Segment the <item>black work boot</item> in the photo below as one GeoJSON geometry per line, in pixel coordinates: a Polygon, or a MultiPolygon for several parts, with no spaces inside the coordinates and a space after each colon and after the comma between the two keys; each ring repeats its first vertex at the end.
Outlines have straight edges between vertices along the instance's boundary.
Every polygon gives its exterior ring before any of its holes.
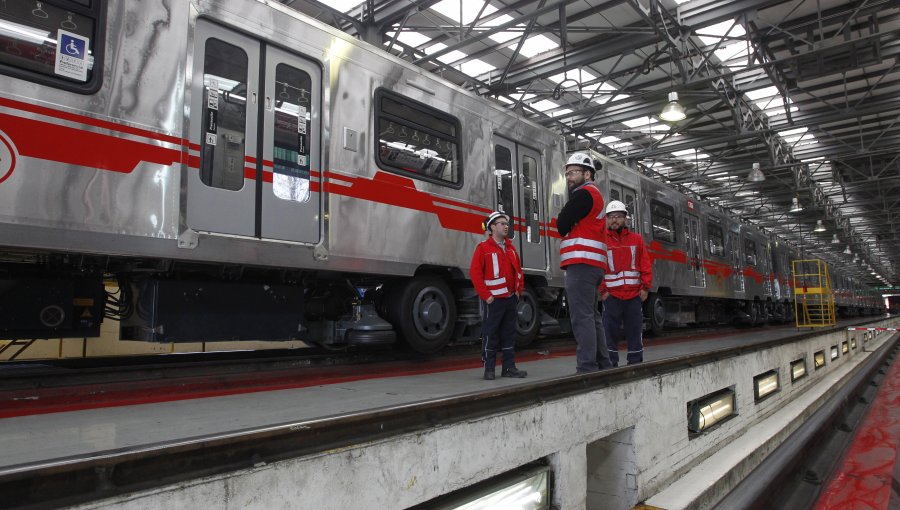
{"type": "Polygon", "coordinates": [[[519,378],[523,378],[527,377],[527,372],[523,370],[520,370],[515,367],[508,368],[504,368],[502,371],[501,376],[504,377],[519,378]]]}
{"type": "Polygon", "coordinates": [[[486,368],[484,372],[484,374],[483,378],[486,380],[495,380],[495,369],[493,368],[486,368]]]}

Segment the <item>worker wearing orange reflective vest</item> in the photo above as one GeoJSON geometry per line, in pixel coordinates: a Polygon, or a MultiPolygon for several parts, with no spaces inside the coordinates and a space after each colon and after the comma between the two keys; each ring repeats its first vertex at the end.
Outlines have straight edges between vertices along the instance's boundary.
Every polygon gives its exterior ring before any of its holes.
{"type": "Polygon", "coordinates": [[[646,300],[652,284],[652,265],[643,240],[642,236],[629,230],[626,226],[628,215],[627,206],[620,201],[614,200],[607,205],[606,211],[608,270],[600,286],[600,294],[604,305],[602,321],[611,364],[618,367],[619,356],[618,349],[618,329],[623,325],[628,348],[627,361],[629,365],[643,362],[642,328],[643,324],[642,302],[646,300]]]}
{"type": "Polygon", "coordinates": [[[575,153],[570,156],[565,167],[565,175],[571,196],[557,217],[557,230],[563,238],[560,245],[560,266],[566,271],[565,284],[568,308],[576,343],[576,372],[587,373],[611,367],[598,307],[599,299],[599,286],[607,269],[607,250],[605,242],[605,220],[603,216],[604,202],[599,189],[593,182],[596,172],[593,159],[586,153],[575,153]]]}
{"type": "Polygon", "coordinates": [[[516,368],[514,351],[516,336],[517,304],[524,289],[524,276],[519,257],[512,242],[508,239],[509,217],[502,212],[494,212],[486,218],[483,226],[490,236],[476,246],[470,266],[470,277],[481,302],[482,326],[482,357],[484,364],[484,380],[494,380],[498,346],[502,351],[502,377],[525,378],[527,372],[516,368]]]}

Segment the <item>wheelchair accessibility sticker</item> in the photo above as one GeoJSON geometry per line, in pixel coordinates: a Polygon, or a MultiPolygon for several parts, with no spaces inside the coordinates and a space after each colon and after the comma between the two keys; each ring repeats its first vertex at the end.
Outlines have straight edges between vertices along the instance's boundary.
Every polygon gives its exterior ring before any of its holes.
{"type": "Polygon", "coordinates": [[[64,30],[59,30],[58,35],[56,53],[55,67],[54,71],[57,75],[82,81],[86,81],[89,64],[88,45],[90,39],[64,30]]]}

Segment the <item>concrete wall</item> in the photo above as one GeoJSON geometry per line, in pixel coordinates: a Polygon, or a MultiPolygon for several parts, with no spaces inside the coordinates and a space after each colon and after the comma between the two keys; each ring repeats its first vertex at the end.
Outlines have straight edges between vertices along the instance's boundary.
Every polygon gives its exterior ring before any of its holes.
{"type": "MultiPolygon", "coordinates": [[[[561,510],[592,508],[626,509],[649,498],[664,508],[704,508],[714,503],[824,401],[830,388],[843,384],[853,367],[865,360],[864,343],[817,371],[812,368],[813,352],[839,345],[849,334],[839,332],[650,378],[633,381],[517,411],[444,426],[421,432],[147,491],[87,505],[81,508],[154,509],[182,508],[259,509],[295,508],[324,509],[403,509],[468,486],[534,460],[547,459],[554,472],[553,506],[561,510]],[[725,387],[735,388],[737,416],[694,438],[688,437],[686,403],[725,387]],[[772,369],[779,369],[781,392],[761,402],[754,403],[752,377],[772,369]],[[810,374],[795,383],[790,382],[789,361],[805,357],[810,374]]],[[[869,351],[890,335],[886,334],[867,343],[869,351]]],[[[896,318],[880,325],[896,327],[896,318]]]]}

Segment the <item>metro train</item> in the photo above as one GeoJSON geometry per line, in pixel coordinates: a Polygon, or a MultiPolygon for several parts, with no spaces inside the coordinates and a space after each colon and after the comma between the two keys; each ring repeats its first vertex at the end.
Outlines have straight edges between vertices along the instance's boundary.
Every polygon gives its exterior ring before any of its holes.
{"type": "MultiPolygon", "coordinates": [[[[85,0],[22,1],[0,4],[0,338],[95,337],[104,318],[119,320],[122,340],[187,341],[299,339],[330,347],[392,344],[399,338],[414,350],[431,354],[455,338],[474,338],[480,321],[476,295],[467,277],[471,252],[484,235],[480,223],[497,208],[513,216],[513,232],[525,270],[527,289],[518,306],[517,332],[522,346],[542,332],[567,328],[555,219],[566,200],[564,137],[495,104],[276,2],[261,0],[174,0],[168,3],[85,0]]],[[[597,156],[603,196],[625,201],[654,258],[654,290],[647,304],[649,328],[657,331],[668,325],[741,320],[751,323],[791,317],[790,258],[796,255],[784,244],[613,161],[597,156]]],[[[873,313],[881,307],[864,288],[843,278],[838,298],[846,310],[873,313]]]]}

